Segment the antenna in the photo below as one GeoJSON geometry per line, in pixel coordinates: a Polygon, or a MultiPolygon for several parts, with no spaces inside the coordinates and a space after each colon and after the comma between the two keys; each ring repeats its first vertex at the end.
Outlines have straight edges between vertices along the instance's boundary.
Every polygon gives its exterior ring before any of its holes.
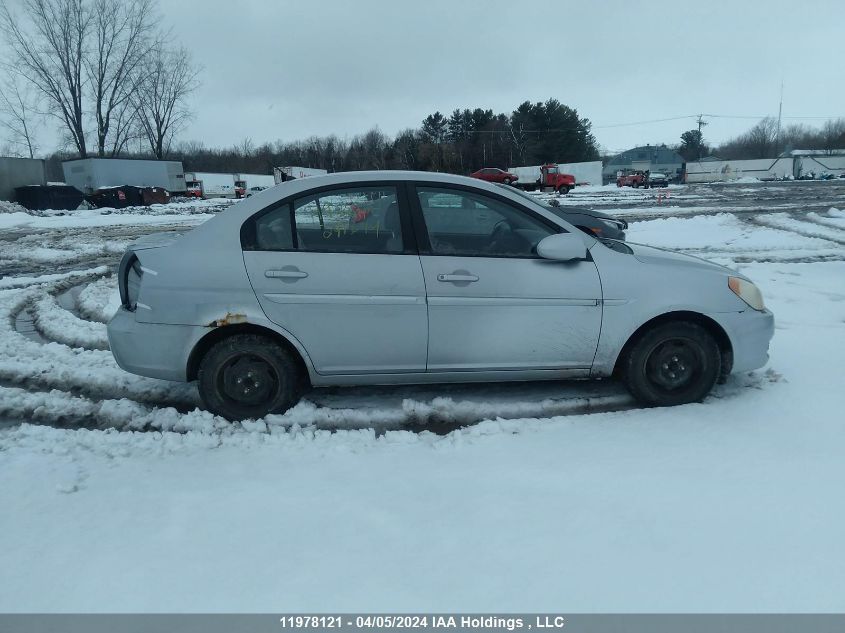
{"type": "Polygon", "coordinates": [[[703,142],[703,138],[701,133],[702,127],[707,125],[709,123],[703,120],[703,114],[699,114],[697,120],[698,129],[699,133],[699,153],[698,160],[701,161],[702,156],[703,142]]]}
{"type": "Polygon", "coordinates": [[[776,142],[776,146],[778,149],[780,144],[781,126],[782,114],[783,92],[783,80],[782,78],[781,85],[780,97],[778,118],[777,125],[776,142]]]}

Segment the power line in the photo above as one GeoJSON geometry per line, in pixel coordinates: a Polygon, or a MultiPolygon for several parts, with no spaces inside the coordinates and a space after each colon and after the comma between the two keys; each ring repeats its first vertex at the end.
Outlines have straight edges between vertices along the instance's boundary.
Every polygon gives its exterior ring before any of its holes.
{"type": "MultiPolygon", "coordinates": [[[[644,125],[648,124],[687,119],[693,119],[700,120],[704,117],[711,118],[736,119],[750,119],[759,120],[772,115],[740,115],[712,114],[702,113],[665,118],[623,123],[619,123],[600,125],[593,125],[592,129],[603,129],[620,127],[644,125]]],[[[845,117],[844,114],[829,116],[783,116],[782,119],[801,120],[830,120],[845,117]]],[[[706,121],[701,124],[706,126],[706,121]]]]}
{"type": "Polygon", "coordinates": [[[679,120],[696,117],[699,115],[684,115],[680,116],[667,118],[633,122],[602,125],[593,125],[593,129],[602,129],[620,127],[641,125],[655,123],[679,120]]]}

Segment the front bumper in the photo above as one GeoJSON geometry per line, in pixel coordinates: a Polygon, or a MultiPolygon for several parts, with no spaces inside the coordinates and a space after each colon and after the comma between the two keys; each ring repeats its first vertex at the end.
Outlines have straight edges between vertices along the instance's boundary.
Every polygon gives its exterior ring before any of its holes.
{"type": "Polygon", "coordinates": [[[195,343],[208,329],[196,326],[145,323],[136,321],[135,314],[121,307],[108,323],[107,330],[110,348],[118,365],[126,371],[143,376],[175,381],[186,381],[188,357],[195,343]]]}
{"type": "Polygon", "coordinates": [[[774,333],[774,314],[768,310],[758,311],[750,308],[741,312],[726,314],[720,314],[719,318],[729,337],[733,348],[733,372],[739,372],[748,371],[759,368],[766,364],[769,358],[769,345],[774,333]]]}

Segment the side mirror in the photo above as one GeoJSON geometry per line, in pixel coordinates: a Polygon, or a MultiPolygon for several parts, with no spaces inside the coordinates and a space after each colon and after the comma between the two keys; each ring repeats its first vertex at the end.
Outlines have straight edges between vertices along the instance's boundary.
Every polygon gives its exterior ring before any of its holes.
{"type": "Polygon", "coordinates": [[[580,236],[573,233],[561,233],[549,236],[541,240],[537,246],[537,254],[541,257],[547,259],[561,261],[567,261],[585,259],[587,250],[583,240],[580,236]]]}

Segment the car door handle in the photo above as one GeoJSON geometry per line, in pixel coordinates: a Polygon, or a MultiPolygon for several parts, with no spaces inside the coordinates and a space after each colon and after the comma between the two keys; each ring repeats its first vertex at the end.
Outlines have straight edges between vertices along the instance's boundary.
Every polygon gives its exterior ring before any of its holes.
{"type": "Polygon", "coordinates": [[[308,273],[294,268],[292,269],[283,269],[279,270],[275,269],[265,270],[264,276],[270,278],[293,279],[299,279],[308,277],[308,273]]]}
{"type": "Polygon", "coordinates": [[[436,279],[441,282],[475,282],[479,280],[478,276],[470,274],[460,274],[455,273],[451,274],[439,274],[436,279]]]}

